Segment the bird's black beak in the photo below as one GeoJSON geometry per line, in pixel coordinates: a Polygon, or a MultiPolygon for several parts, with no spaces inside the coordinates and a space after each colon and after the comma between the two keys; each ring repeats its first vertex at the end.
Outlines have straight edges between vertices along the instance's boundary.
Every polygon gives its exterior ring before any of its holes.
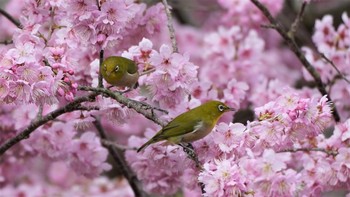
{"type": "Polygon", "coordinates": [[[235,111],[235,109],[233,108],[228,107],[227,110],[228,111],[235,111]]]}

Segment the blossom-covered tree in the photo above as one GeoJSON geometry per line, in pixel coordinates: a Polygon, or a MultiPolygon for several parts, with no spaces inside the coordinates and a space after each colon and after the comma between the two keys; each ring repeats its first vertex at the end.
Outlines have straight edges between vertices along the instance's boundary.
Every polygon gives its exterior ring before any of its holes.
{"type": "MultiPolygon", "coordinates": [[[[305,10],[331,4],[323,1],[243,0],[168,1],[104,0],[10,0],[0,12],[0,196],[192,196],[321,196],[341,190],[349,196],[350,162],[350,71],[350,20],[346,11],[342,9],[339,17],[324,12],[318,19],[312,19],[313,32],[308,31],[304,16],[305,10]],[[136,149],[146,142],[170,120],[208,100],[219,100],[236,109],[235,114],[225,114],[209,135],[193,143],[192,153],[175,144],[155,143],[137,154],[136,149]],[[126,93],[119,87],[110,88],[99,72],[103,60],[110,55],[127,57],[135,62],[141,75],[138,81],[139,87],[126,93]]],[[[346,1],[332,1],[333,8],[343,8],[346,1]]]]}

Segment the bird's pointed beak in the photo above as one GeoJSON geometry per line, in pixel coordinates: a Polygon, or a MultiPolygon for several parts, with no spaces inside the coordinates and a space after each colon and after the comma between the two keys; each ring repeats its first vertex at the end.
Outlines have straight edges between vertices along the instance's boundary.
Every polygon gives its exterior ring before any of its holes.
{"type": "Polygon", "coordinates": [[[235,111],[235,109],[233,108],[228,107],[227,111],[235,111]]]}
{"type": "Polygon", "coordinates": [[[111,73],[111,72],[106,71],[107,76],[109,77],[111,73]]]}

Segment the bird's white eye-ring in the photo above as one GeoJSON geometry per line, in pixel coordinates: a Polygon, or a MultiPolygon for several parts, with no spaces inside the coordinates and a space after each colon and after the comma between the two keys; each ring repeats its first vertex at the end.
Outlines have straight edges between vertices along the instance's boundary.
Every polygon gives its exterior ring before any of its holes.
{"type": "Polygon", "coordinates": [[[218,110],[222,112],[225,110],[225,106],[221,105],[218,105],[218,110]]]}
{"type": "Polygon", "coordinates": [[[118,70],[119,72],[119,65],[116,65],[114,70],[117,72],[118,70]]]}

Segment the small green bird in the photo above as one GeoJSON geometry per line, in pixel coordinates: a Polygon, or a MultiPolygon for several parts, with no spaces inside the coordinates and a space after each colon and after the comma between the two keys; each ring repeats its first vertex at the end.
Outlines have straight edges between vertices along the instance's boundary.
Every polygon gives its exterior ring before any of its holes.
{"type": "Polygon", "coordinates": [[[192,142],[200,139],[204,137],[210,133],[214,127],[221,116],[226,112],[235,110],[218,101],[209,101],[180,115],[175,118],[164,127],[153,137],[139,148],[137,151],[138,153],[149,145],[161,141],[166,140],[175,144],[192,142]]]}
{"type": "Polygon", "coordinates": [[[139,76],[138,69],[138,68],[135,62],[129,59],[119,56],[111,56],[107,58],[102,62],[102,66],[100,67],[100,71],[103,77],[109,84],[120,87],[121,86],[128,87],[131,89],[136,88],[138,84],[137,84],[139,76]]]}

